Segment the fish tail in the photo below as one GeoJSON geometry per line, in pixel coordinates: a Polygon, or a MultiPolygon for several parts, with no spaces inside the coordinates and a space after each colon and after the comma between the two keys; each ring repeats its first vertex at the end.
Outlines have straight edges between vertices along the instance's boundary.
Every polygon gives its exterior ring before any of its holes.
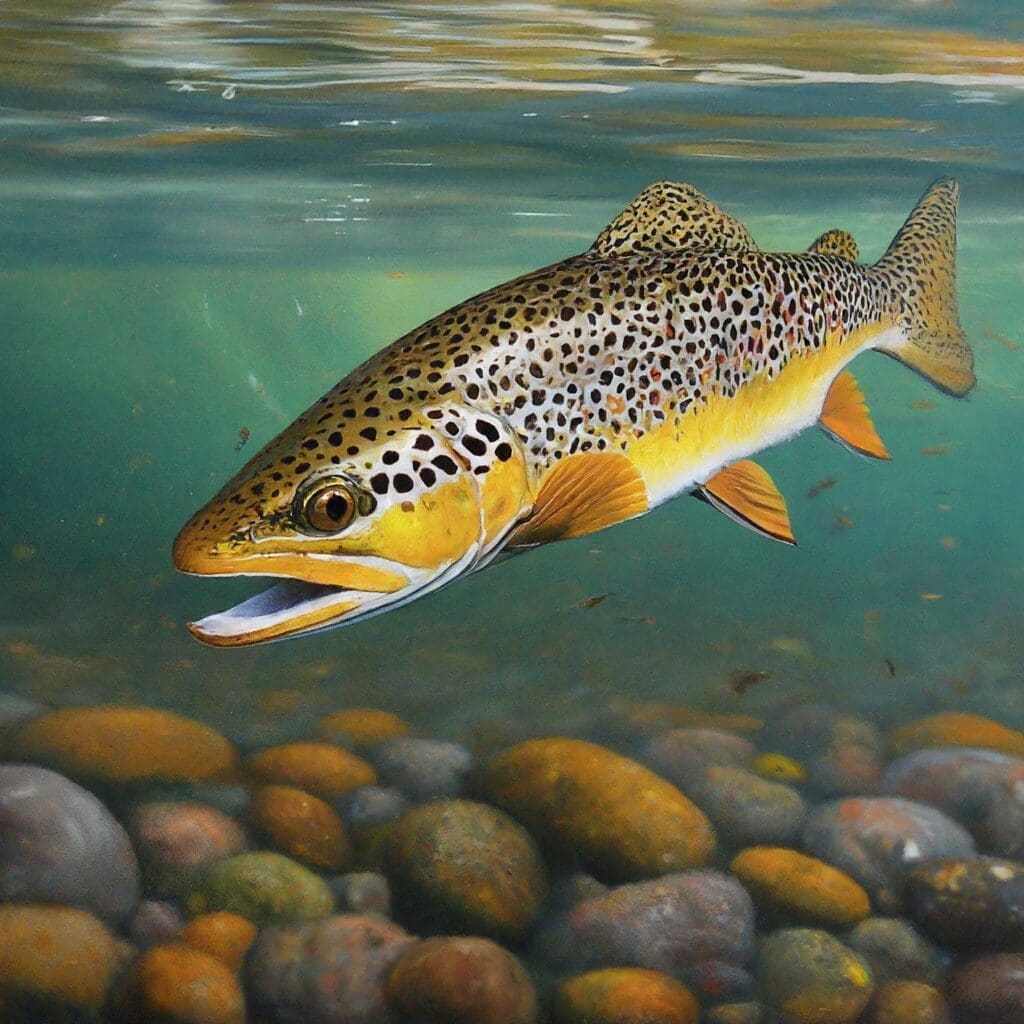
{"type": "Polygon", "coordinates": [[[973,367],[973,354],[959,322],[955,280],[956,222],[959,187],[953,178],[943,178],[934,183],[923,196],[874,269],[890,290],[899,329],[891,335],[895,339],[878,346],[880,350],[904,363],[945,392],[958,396],[966,394],[976,383],[973,367]]]}

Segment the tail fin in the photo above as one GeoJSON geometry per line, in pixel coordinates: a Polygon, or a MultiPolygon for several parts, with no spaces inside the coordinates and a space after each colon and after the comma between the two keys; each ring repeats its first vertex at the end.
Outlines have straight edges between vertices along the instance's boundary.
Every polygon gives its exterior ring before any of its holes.
{"type": "Polygon", "coordinates": [[[953,178],[936,181],[923,196],[874,269],[891,289],[901,337],[890,345],[881,346],[880,350],[906,364],[941,389],[955,396],[965,395],[976,383],[973,367],[973,354],[959,325],[955,281],[956,217],[959,187],[953,178]]]}

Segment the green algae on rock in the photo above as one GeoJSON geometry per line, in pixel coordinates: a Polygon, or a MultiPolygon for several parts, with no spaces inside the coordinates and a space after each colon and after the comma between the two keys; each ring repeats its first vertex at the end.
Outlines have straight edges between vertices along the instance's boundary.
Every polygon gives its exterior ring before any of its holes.
{"type": "Polygon", "coordinates": [[[448,800],[425,805],[409,810],[390,831],[385,850],[385,869],[394,891],[395,901],[404,914],[429,931],[468,932],[514,941],[522,938],[535,921],[547,891],[546,875],[542,859],[530,835],[507,814],[488,805],[465,800],[448,800]]]}
{"type": "Polygon", "coordinates": [[[611,881],[630,881],[668,874],[708,863],[717,845],[714,830],[706,815],[670,783],[634,761],[595,744],[575,739],[554,738],[525,741],[507,750],[491,762],[482,775],[481,788],[487,797],[526,825],[551,850],[580,858],[600,879],[611,881]]]}
{"type": "Polygon", "coordinates": [[[268,852],[250,852],[221,861],[209,870],[196,890],[187,897],[185,905],[190,914],[198,915],[221,910],[233,911],[260,926],[310,920],[325,916],[334,909],[334,899],[328,884],[321,878],[286,856],[268,852]]]}

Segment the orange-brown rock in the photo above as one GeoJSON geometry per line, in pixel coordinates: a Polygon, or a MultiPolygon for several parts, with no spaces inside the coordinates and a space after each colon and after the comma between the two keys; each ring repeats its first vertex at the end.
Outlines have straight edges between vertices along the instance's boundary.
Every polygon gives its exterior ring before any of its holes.
{"type": "Polygon", "coordinates": [[[134,1024],[221,1024],[246,1024],[245,1001],[240,984],[232,970],[216,957],[183,945],[174,944],[156,947],[144,955],[127,978],[119,1000],[123,1017],[134,1024]]]}
{"type": "Polygon", "coordinates": [[[357,746],[368,746],[392,738],[409,735],[412,731],[411,726],[393,713],[381,710],[362,708],[353,708],[336,711],[321,718],[317,726],[317,736],[331,740],[347,741],[357,746]]]}
{"type": "Polygon", "coordinates": [[[944,712],[915,721],[892,731],[889,736],[889,743],[892,750],[897,755],[924,748],[939,747],[966,747],[987,749],[1019,757],[1024,757],[1024,732],[1010,728],[994,720],[978,715],[955,712],[944,712]]]}
{"type": "Polygon", "coordinates": [[[795,922],[835,928],[851,927],[867,917],[871,910],[869,897],[863,888],[847,874],[817,859],[784,847],[751,847],[742,851],[733,859],[730,868],[751,894],[760,911],[795,922]]]}
{"type": "Polygon", "coordinates": [[[292,786],[324,799],[331,799],[358,787],[376,782],[376,772],[367,762],[346,750],[328,743],[296,742],[268,748],[249,758],[246,764],[247,773],[259,782],[292,786]]]}
{"type": "Polygon", "coordinates": [[[199,781],[231,778],[236,768],[237,755],[233,745],[216,731],[190,719],[163,710],[112,706],[60,709],[33,719],[21,731],[15,742],[15,756],[20,759],[46,765],[74,778],[87,781],[129,783],[153,780],[172,781],[199,781]]]}
{"type": "Polygon", "coordinates": [[[570,979],[559,988],[554,1001],[554,1017],[556,1024],[697,1024],[699,1017],[698,1003],[692,993],[682,984],[668,975],[640,968],[607,968],[590,972],[570,979]]]}
{"type": "Polygon", "coordinates": [[[601,880],[626,881],[671,873],[704,864],[712,857],[716,843],[714,830],[706,815],[675,787],[636,762],[592,743],[573,739],[554,738],[525,741],[497,756],[483,773],[481,784],[486,797],[525,824],[552,852],[580,859],[601,880]]]}
{"type": "Polygon", "coordinates": [[[350,859],[350,845],[343,825],[338,815],[326,802],[299,789],[289,786],[269,785],[258,788],[254,793],[250,807],[250,816],[255,827],[269,838],[273,846],[302,863],[326,871],[342,871],[350,859]]]}
{"type": "Polygon", "coordinates": [[[243,916],[229,911],[219,911],[196,917],[185,926],[179,936],[180,941],[187,946],[215,957],[236,972],[241,966],[249,949],[256,938],[258,931],[255,925],[243,916]]]}

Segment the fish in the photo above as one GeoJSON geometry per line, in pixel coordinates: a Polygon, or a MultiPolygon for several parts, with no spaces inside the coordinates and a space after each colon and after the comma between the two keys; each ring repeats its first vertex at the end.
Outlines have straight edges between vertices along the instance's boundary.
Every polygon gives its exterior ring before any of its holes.
{"type": "Polygon", "coordinates": [[[746,227],[690,184],[662,181],[646,187],[585,251],[471,297],[409,332],[358,367],[262,449],[181,529],[172,546],[175,568],[199,576],[264,576],[279,580],[265,592],[187,625],[196,639],[215,646],[245,646],[352,624],[398,608],[507,558],[633,520],[686,493],[765,537],[795,545],[785,498],[753,456],[815,426],[858,455],[889,459],[848,363],[871,349],[897,359],[951,396],[964,396],[975,384],[972,352],[959,323],[955,283],[957,183],[949,177],[932,184],[876,264],[862,264],[852,235],[834,228],[800,253],[761,250],[746,227]]]}
{"type": "Polygon", "coordinates": [[[730,676],[730,688],[733,693],[741,696],[750,688],[770,678],[772,673],[767,671],[759,670],[737,670],[730,676]]]}
{"type": "Polygon", "coordinates": [[[583,609],[587,609],[595,607],[605,601],[610,595],[606,593],[585,598],[577,603],[577,607],[583,609]]]}
{"type": "Polygon", "coordinates": [[[813,499],[819,495],[822,491],[829,489],[835,486],[838,481],[835,476],[830,476],[819,481],[810,487],[806,493],[806,499],[813,499]]]}

